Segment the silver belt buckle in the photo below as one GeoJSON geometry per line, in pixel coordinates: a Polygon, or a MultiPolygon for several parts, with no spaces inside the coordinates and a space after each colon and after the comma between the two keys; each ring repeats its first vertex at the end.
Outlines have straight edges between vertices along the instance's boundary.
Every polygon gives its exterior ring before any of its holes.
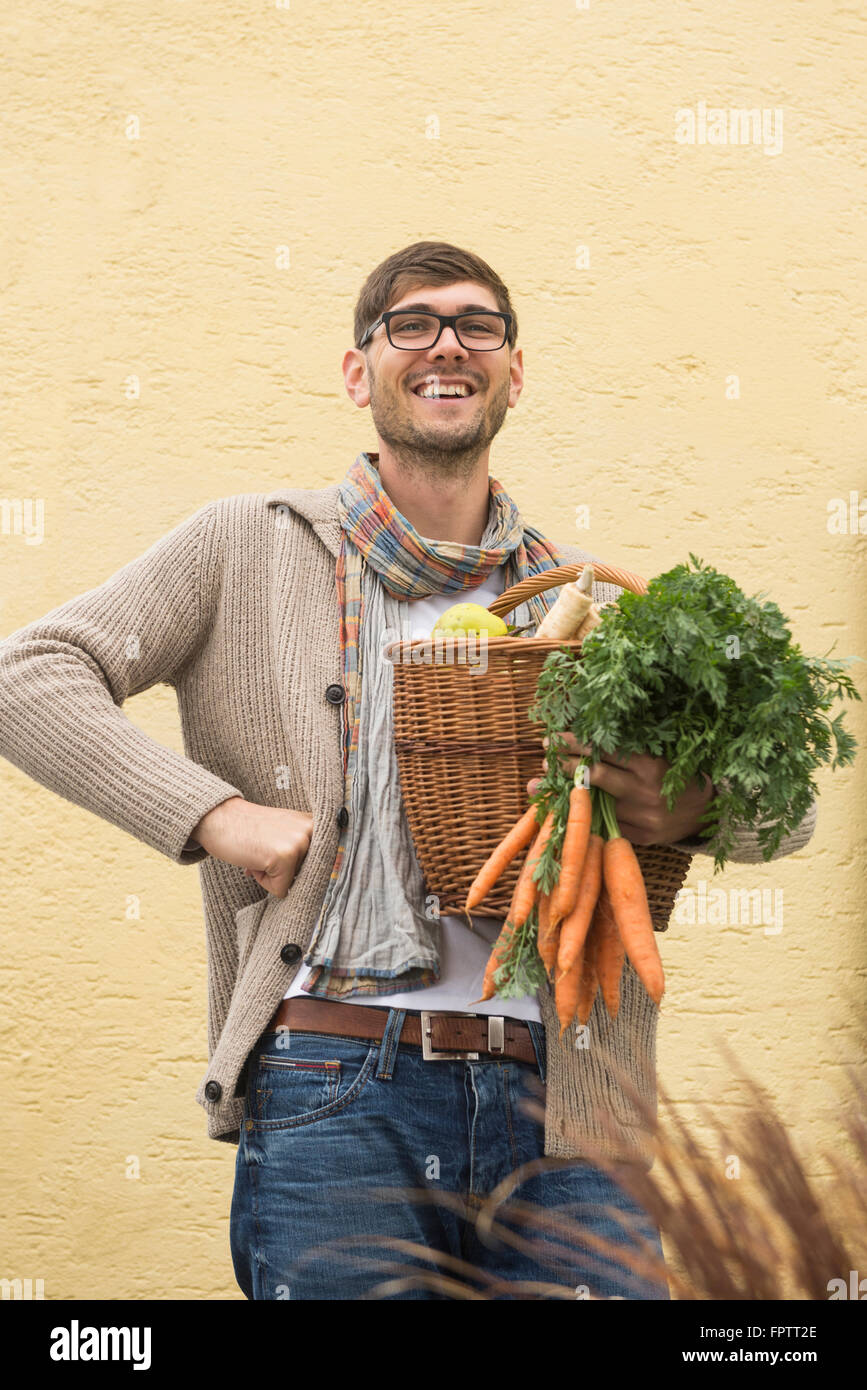
{"type": "Polygon", "coordinates": [[[420,1011],[423,1060],[479,1060],[480,1055],[478,1051],[463,1050],[451,1051],[434,1048],[431,1040],[432,1032],[430,1020],[432,1016],[447,1017],[488,1017],[488,1050],[494,1053],[502,1053],[504,1049],[504,1017],[488,1015],[469,1015],[454,1011],[420,1011]]]}

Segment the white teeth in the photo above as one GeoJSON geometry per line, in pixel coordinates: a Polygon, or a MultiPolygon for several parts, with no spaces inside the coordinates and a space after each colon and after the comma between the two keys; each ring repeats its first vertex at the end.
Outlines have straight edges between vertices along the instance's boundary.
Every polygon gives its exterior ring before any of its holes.
{"type": "Polygon", "coordinates": [[[439,386],[434,383],[416,391],[417,394],[425,398],[435,398],[441,396],[467,396],[472,394],[471,389],[464,385],[447,385],[439,386]]]}

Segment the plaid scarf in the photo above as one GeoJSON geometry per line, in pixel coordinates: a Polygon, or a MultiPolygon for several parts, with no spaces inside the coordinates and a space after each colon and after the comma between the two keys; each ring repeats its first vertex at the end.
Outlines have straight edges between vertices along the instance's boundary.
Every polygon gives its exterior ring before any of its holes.
{"type": "MultiPolygon", "coordinates": [[[[361,453],[340,487],[338,506],[342,535],[336,570],[343,677],[346,698],[343,705],[343,761],[346,807],[351,805],[360,762],[365,791],[371,758],[380,764],[388,753],[396,766],[390,717],[390,691],[376,690],[377,705],[388,706],[389,720],[377,728],[380,746],[360,748],[359,738],[365,650],[371,665],[370,683],[391,679],[393,668],[375,657],[375,633],[365,630],[365,592],[374,593],[378,624],[390,613],[407,614],[406,601],[436,593],[459,592],[477,587],[498,565],[506,564],[506,585],[563,563],[554,544],[522,522],[515,504],[496,479],[489,479],[490,501],[488,524],[479,546],[425,539],[395,507],[382,488],[373,453],[361,453]]],[[[343,831],[318,925],[304,961],[312,967],[302,989],[315,996],[335,998],[419,989],[435,983],[439,976],[436,946],[421,915],[424,886],[403,816],[367,829],[350,818],[349,827],[343,831]],[[401,945],[392,949],[381,939],[375,943],[376,922],[363,926],[365,882],[349,883],[343,873],[349,851],[350,866],[356,864],[354,879],[371,877],[358,871],[358,863],[374,870],[373,878],[388,907],[384,922],[400,922],[401,945]],[[376,845],[404,838],[404,853],[378,863],[376,845]],[[383,881],[399,876],[409,882],[405,891],[383,881]],[[357,971],[353,966],[360,956],[375,963],[357,971]],[[337,917],[331,909],[337,900],[342,908],[337,917]],[[356,930],[358,951],[352,950],[356,930]]],[[[516,611],[515,623],[538,623],[549,607],[546,595],[536,595],[516,611]]],[[[382,900],[377,915],[383,917],[382,900]]]]}

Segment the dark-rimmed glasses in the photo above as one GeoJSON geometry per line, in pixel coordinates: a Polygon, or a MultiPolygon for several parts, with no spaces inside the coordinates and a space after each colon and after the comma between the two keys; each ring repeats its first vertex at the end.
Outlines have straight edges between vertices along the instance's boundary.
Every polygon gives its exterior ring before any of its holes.
{"type": "Polygon", "coordinates": [[[503,347],[508,337],[512,316],[506,312],[492,311],[466,312],[454,315],[398,309],[384,312],[377,321],[366,330],[359,344],[362,348],[381,324],[385,325],[388,341],[393,347],[403,350],[418,350],[430,348],[437,342],[444,328],[451,326],[461,346],[472,351],[493,351],[503,347]]]}

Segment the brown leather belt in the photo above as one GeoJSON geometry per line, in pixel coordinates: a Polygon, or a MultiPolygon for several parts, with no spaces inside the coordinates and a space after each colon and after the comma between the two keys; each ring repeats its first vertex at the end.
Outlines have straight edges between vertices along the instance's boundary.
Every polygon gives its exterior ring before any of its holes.
{"type": "MultiPolygon", "coordinates": [[[[478,1060],[480,1056],[506,1057],[535,1064],[537,1059],[529,1028],[524,1021],[496,1015],[474,1015],[429,1011],[422,1011],[418,1014],[407,1012],[401,1029],[400,1042],[421,1045],[425,1060],[478,1060]]],[[[266,1032],[281,1029],[373,1040],[382,1040],[389,1013],[389,1009],[294,996],[281,1002],[271,1019],[266,1032]]]]}

